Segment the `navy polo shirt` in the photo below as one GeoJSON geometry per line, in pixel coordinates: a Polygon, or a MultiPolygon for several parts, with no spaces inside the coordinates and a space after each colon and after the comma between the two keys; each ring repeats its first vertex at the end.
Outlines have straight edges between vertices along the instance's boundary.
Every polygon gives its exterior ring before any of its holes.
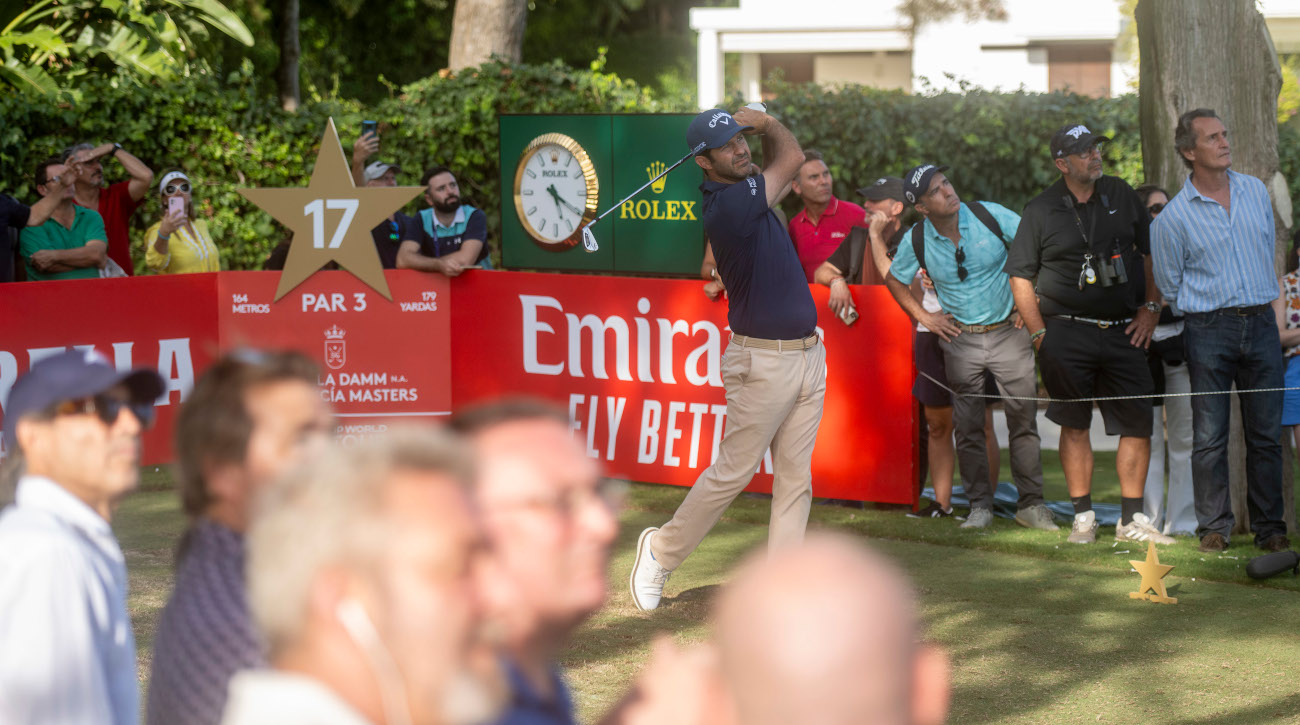
{"type": "Polygon", "coordinates": [[[700,187],[703,193],[702,221],[715,255],[719,274],[727,290],[729,301],[728,321],[733,333],[762,339],[795,340],[812,335],[816,327],[816,310],[799,258],[785,228],[767,204],[764,178],[760,173],[731,185],[707,180],[700,187]]]}
{"type": "Polygon", "coordinates": [[[398,252],[403,240],[410,239],[419,240],[419,231],[413,219],[399,212],[372,229],[372,237],[384,269],[396,269],[398,252]]]}

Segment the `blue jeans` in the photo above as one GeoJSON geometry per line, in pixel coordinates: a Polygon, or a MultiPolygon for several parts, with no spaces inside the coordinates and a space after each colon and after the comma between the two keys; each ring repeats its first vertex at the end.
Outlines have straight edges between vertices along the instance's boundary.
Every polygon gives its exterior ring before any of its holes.
{"type": "MultiPolygon", "coordinates": [[[[1228,391],[1234,382],[1239,390],[1283,387],[1284,366],[1279,337],[1272,308],[1266,305],[1260,310],[1242,314],[1233,309],[1185,314],[1185,342],[1192,392],[1228,391]]],[[[1272,535],[1287,533],[1283,517],[1281,429],[1282,392],[1239,394],[1247,455],[1246,470],[1249,518],[1257,545],[1272,535]]],[[[1227,451],[1230,410],[1230,395],[1203,395],[1192,397],[1193,426],[1192,477],[1199,537],[1218,532],[1227,539],[1235,522],[1230,503],[1227,451]]]]}

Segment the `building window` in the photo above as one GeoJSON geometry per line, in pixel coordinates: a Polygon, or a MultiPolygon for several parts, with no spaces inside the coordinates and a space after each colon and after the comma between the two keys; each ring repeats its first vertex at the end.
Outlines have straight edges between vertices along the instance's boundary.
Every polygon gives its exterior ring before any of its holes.
{"type": "Polygon", "coordinates": [[[814,81],[814,62],[812,53],[762,53],[760,57],[761,67],[761,77],[763,81],[763,97],[769,100],[772,96],[771,91],[767,86],[766,82],[774,70],[780,69],[786,82],[793,84],[807,83],[814,81]]]}
{"type": "Polygon", "coordinates": [[[1078,94],[1096,97],[1110,97],[1112,54],[1111,44],[1099,45],[1071,45],[1049,46],[1047,50],[1049,71],[1049,87],[1051,91],[1068,90],[1078,94]]]}

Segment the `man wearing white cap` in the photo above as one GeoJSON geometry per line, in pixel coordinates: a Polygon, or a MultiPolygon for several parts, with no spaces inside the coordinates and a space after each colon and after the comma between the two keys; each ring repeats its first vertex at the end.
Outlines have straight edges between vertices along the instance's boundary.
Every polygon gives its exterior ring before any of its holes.
{"type": "Polygon", "coordinates": [[[141,431],[153,420],[153,402],[164,390],[157,372],[145,368],[121,373],[95,352],[70,351],[40,361],[13,386],[4,413],[4,443],[20,472],[14,502],[0,516],[0,643],[0,723],[105,723],[135,725],[139,722],[137,667],[134,639],[126,606],[127,578],[123,555],[108,523],[114,507],[137,484],[141,431]]]}
{"type": "MultiPolygon", "coordinates": [[[[354,185],[369,187],[397,187],[396,177],[402,170],[400,166],[379,161],[364,163],[377,152],[379,144],[377,132],[365,132],[353,147],[352,168],[354,185]]],[[[416,220],[396,210],[389,219],[372,229],[372,235],[383,269],[397,269],[397,253],[405,239],[418,239],[418,227],[410,226],[416,220]]]]}

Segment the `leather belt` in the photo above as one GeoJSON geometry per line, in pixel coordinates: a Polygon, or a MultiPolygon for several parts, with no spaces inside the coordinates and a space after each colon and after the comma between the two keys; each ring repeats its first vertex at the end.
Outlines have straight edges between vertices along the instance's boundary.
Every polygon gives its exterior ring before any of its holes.
{"type": "Polygon", "coordinates": [[[819,344],[819,336],[815,333],[807,337],[797,340],[774,340],[750,337],[736,334],[732,336],[732,342],[744,348],[751,348],[773,350],[780,352],[788,350],[807,350],[819,344]]]}
{"type": "Polygon", "coordinates": [[[957,323],[957,326],[961,331],[969,333],[985,333],[1011,324],[1010,318],[999,322],[986,325],[968,325],[957,323]]]}
{"type": "Polygon", "coordinates": [[[1055,319],[1060,319],[1095,325],[1102,329],[1106,329],[1112,326],[1128,324],[1133,320],[1131,318],[1112,320],[1106,320],[1070,315],[1055,315],[1055,319]]]}
{"type": "Polygon", "coordinates": [[[1227,314],[1234,314],[1238,316],[1245,316],[1259,314],[1271,306],[1266,302],[1265,304],[1237,307],[1233,307],[1223,308],[1217,311],[1227,314]]]}

